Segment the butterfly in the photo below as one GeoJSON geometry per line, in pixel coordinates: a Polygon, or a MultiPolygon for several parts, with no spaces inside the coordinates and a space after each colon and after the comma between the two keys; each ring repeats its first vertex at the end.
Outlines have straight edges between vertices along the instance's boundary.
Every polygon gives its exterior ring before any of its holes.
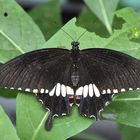
{"type": "Polygon", "coordinates": [[[66,49],[54,48],[49,48],[32,51],[19,56],[7,62],[0,67],[0,88],[6,88],[20,90],[35,93],[39,101],[41,101],[44,107],[49,111],[49,115],[46,121],[45,126],[46,130],[50,130],[53,125],[53,120],[56,115],[58,117],[66,115],[70,115],[72,107],[75,103],[78,107],[79,114],[90,118],[94,117],[98,120],[100,116],[100,112],[107,104],[111,100],[113,95],[118,93],[123,92],[130,90],[135,90],[140,88],[140,61],[128,55],[121,52],[109,49],[99,48],[95,48],[79,50],[79,41],[73,41],[71,44],[72,47],[71,50],[66,49]]]}

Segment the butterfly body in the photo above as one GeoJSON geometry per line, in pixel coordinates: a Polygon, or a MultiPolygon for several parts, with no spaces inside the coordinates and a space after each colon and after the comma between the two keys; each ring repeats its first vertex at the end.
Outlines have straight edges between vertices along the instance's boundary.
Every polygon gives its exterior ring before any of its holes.
{"type": "Polygon", "coordinates": [[[80,50],[78,42],[74,41],[71,45],[72,45],[72,50],[54,48],[38,50],[26,53],[11,60],[0,66],[0,88],[6,88],[20,90],[35,93],[38,99],[49,112],[49,116],[47,120],[45,125],[47,130],[50,130],[52,127],[53,118],[56,116],[62,116],[71,114],[71,108],[75,103],[78,107],[78,111],[82,116],[93,117],[99,120],[99,113],[106,105],[111,100],[113,95],[119,93],[124,92],[130,90],[140,90],[140,61],[128,55],[114,50],[99,48],[88,49],[80,50]]]}

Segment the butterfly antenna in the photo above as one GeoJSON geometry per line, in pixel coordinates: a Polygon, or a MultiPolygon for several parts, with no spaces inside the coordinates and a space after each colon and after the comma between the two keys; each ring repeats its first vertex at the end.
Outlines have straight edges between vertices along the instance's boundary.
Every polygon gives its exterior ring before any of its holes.
{"type": "Polygon", "coordinates": [[[78,38],[76,41],[80,41],[79,40],[87,31],[86,29],[78,38]]]}
{"type": "Polygon", "coordinates": [[[65,33],[74,41],[74,38],[63,29],[61,27],[61,30],[65,33]]]}

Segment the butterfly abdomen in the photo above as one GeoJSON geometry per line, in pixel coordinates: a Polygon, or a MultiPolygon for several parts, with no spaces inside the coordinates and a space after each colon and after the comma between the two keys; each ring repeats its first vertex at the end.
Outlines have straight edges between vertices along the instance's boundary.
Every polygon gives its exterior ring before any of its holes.
{"type": "Polygon", "coordinates": [[[78,71],[74,70],[76,71],[73,71],[71,74],[71,78],[72,84],[75,88],[78,84],[79,80],[79,75],[78,71]]]}

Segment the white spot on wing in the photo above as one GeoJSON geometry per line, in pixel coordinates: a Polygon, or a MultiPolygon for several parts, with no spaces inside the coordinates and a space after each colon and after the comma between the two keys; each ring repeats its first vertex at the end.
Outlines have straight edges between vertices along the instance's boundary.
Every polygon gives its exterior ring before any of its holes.
{"type": "Polygon", "coordinates": [[[131,88],[129,88],[129,90],[134,90],[131,88]]]}
{"type": "Polygon", "coordinates": [[[125,92],[125,89],[123,88],[122,87],[121,92],[125,92]]]}
{"type": "Polygon", "coordinates": [[[40,90],[40,94],[41,92],[43,94],[45,91],[42,87],[40,90]]]}
{"type": "Polygon", "coordinates": [[[26,88],[25,91],[30,92],[30,88],[26,88]]]}
{"type": "Polygon", "coordinates": [[[56,85],[49,93],[50,96],[53,96],[55,91],[56,85]]]}
{"type": "Polygon", "coordinates": [[[106,90],[104,89],[102,93],[102,94],[106,94],[106,90]]]}
{"type": "Polygon", "coordinates": [[[43,105],[43,102],[40,98],[39,100],[43,105]]]}
{"type": "Polygon", "coordinates": [[[54,114],[53,117],[58,117],[58,114],[54,114]]]}
{"type": "Polygon", "coordinates": [[[65,85],[62,84],[61,87],[61,93],[63,97],[66,97],[66,89],[65,85]]]}
{"type": "Polygon", "coordinates": [[[83,92],[83,87],[79,87],[76,91],[76,96],[81,96],[83,92]]]}
{"type": "Polygon", "coordinates": [[[56,96],[60,96],[60,83],[57,83],[56,88],[56,96]]]}
{"type": "Polygon", "coordinates": [[[49,92],[47,88],[45,91],[45,93],[48,93],[49,92]]]}
{"type": "Polygon", "coordinates": [[[67,95],[74,95],[74,92],[72,88],[68,86],[66,86],[67,95]]]}
{"type": "Polygon", "coordinates": [[[113,89],[113,93],[118,93],[118,89],[113,89]]]}
{"type": "Polygon", "coordinates": [[[90,118],[95,118],[95,116],[94,115],[90,115],[90,118]]]}
{"type": "Polygon", "coordinates": [[[19,87],[18,90],[22,90],[23,89],[19,87]]]}
{"type": "Polygon", "coordinates": [[[111,94],[111,90],[109,89],[107,89],[107,93],[110,94],[111,94]]]}
{"type": "Polygon", "coordinates": [[[96,97],[100,97],[100,93],[98,88],[97,88],[95,84],[93,84],[93,86],[94,92],[96,97]]]}
{"type": "Polygon", "coordinates": [[[33,89],[33,93],[38,93],[38,89],[33,89]]]}
{"type": "Polygon", "coordinates": [[[83,91],[83,97],[87,97],[88,93],[88,85],[85,85],[83,91]]]}
{"type": "Polygon", "coordinates": [[[62,113],[62,116],[66,116],[67,114],[66,113],[62,113]]]}
{"type": "Polygon", "coordinates": [[[91,84],[89,84],[89,96],[92,97],[93,97],[93,93],[94,95],[93,90],[93,85],[91,84]]]}

